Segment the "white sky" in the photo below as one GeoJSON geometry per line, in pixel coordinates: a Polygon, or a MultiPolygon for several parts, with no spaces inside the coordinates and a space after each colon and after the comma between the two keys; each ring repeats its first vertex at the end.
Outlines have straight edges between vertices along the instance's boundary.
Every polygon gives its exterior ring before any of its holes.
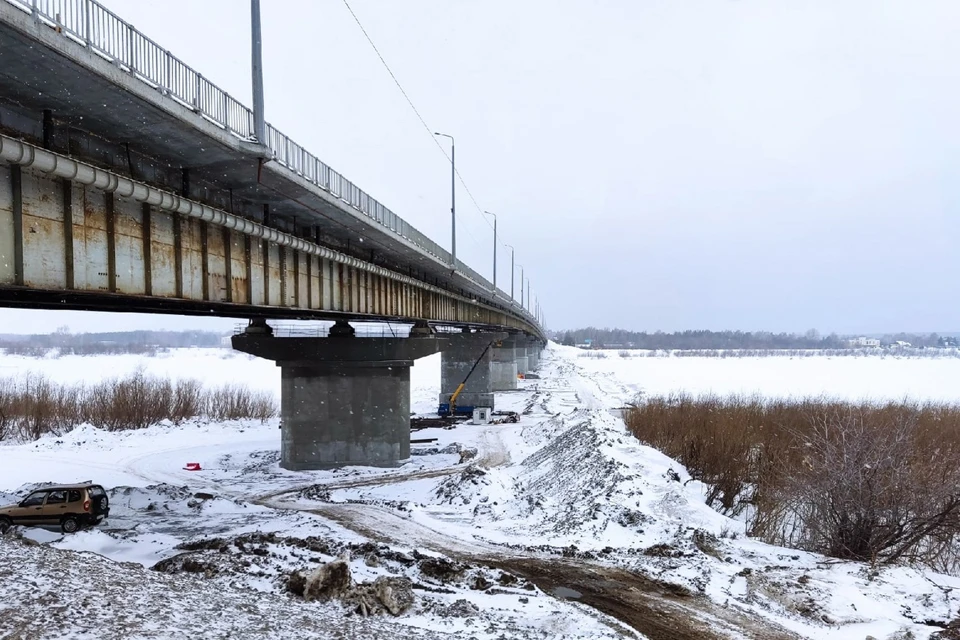
{"type": "MultiPolygon", "coordinates": [[[[431,128],[456,135],[458,167],[482,207],[499,214],[501,238],[515,246],[553,327],[595,325],[645,329],[725,328],[851,332],[960,330],[953,284],[959,271],[957,204],[960,91],[960,2],[776,1],[487,0],[352,0],[352,6],[431,128]]],[[[263,0],[267,119],[445,247],[449,247],[449,165],[396,89],[341,0],[263,0]]],[[[249,103],[249,3],[244,0],[103,0],[105,4],[231,93],[249,103]]],[[[492,232],[461,187],[458,193],[458,256],[490,277],[492,232]]],[[[60,313],[51,324],[131,326],[131,315],[102,317],[60,313]]],[[[501,247],[498,280],[509,290],[509,250],[501,247]]],[[[168,326],[169,317],[142,321],[168,326]]]]}

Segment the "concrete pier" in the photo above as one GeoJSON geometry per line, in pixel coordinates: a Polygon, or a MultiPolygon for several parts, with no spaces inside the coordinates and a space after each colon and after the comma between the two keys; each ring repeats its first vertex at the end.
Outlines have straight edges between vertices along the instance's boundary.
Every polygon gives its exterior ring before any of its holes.
{"type": "Polygon", "coordinates": [[[541,347],[540,342],[534,339],[530,339],[527,343],[526,351],[527,361],[527,367],[530,372],[534,372],[539,369],[539,363],[541,347]]]}
{"type": "Polygon", "coordinates": [[[471,414],[474,407],[485,407],[494,408],[494,390],[491,365],[495,343],[507,337],[507,333],[464,333],[453,334],[456,340],[443,349],[441,356],[441,389],[438,412],[445,415],[449,410],[451,397],[459,385],[466,381],[465,387],[456,400],[456,414],[471,414]]]}
{"type": "Polygon", "coordinates": [[[281,467],[293,470],[332,468],[345,465],[394,466],[410,457],[410,368],[415,360],[440,351],[457,338],[429,336],[405,338],[358,338],[338,324],[338,335],[325,338],[276,338],[259,326],[247,333],[233,337],[233,347],[238,350],[275,361],[281,369],[281,467]]]}
{"type": "Polygon", "coordinates": [[[526,345],[525,338],[518,336],[515,348],[515,361],[517,368],[518,375],[521,374],[525,375],[529,372],[528,361],[526,353],[526,345]]]}
{"type": "Polygon", "coordinates": [[[518,370],[516,356],[517,337],[511,336],[493,344],[490,367],[491,383],[493,391],[504,391],[517,389],[517,378],[518,370]]]}

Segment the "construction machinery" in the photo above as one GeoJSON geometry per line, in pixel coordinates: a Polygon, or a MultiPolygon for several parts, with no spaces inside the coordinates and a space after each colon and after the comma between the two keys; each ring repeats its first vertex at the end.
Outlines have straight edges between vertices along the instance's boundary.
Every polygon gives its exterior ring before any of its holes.
{"type": "Polygon", "coordinates": [[[446,416],[452,416],[456,415],[456,400],[463,391],[470,377],[491,347],[496,343],[491,342],[480,355],[462,382],[458,386],[451,396],[449,403],[445,406],[441,404],[440,409],[440,414],[446,416]]]}

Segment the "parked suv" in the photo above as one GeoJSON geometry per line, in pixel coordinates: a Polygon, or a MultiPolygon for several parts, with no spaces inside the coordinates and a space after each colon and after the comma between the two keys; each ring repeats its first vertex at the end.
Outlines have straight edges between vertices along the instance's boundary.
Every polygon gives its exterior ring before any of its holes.
{"type": "Polygon", "coordinates": [[[73,485],[51,486],[33,491],[17,504],[0,508],[0,532],[5,532],[11,525],[45,526],[59,526],[64,533],[73,533],[81,528],[98,524],[109,514],[109,501],[103,486],[86,483],[73,485]]]}

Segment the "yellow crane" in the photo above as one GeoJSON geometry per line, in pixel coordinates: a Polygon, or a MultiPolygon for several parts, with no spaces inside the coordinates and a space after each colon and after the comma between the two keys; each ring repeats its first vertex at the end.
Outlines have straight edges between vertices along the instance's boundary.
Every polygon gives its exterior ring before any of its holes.
{"type": "Polygon", "coordinates": [[[458,386],[450,398],[447,416],[454,416],[456,409],[456,400],[462,392],[467,382],[487,352],[494,344],[492,341],[484,350],[474,364],[463,381],[458,386]]]}

